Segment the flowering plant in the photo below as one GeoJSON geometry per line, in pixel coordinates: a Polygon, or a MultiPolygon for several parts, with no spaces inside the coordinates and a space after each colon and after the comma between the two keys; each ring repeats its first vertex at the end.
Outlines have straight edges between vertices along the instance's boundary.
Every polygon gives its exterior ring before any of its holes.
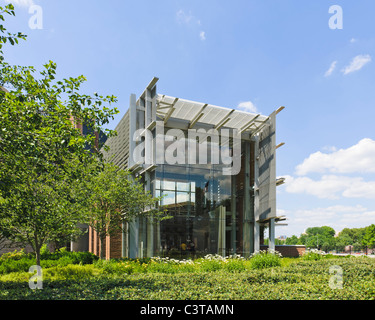
{"type": "Polygon", "coordinates": [[[262,250],[254,252],[250,257],[251,268],[258,269],[269,267],[281,266],[281,260],[282,256],[278,251],[274,250],[268,250],[270,249],[266,250],[262,250]]]}
{"type": "Polygon", "coordinates": [[[318,260],[323,258],[326,254],[325,252],[317,249],[308,249],[303,253],[302,258],[305,260],[318,260]]]}

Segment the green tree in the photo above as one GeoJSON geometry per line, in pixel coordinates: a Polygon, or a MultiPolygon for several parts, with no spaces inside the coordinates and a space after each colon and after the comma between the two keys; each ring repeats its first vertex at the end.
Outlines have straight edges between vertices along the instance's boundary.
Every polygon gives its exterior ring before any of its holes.
{"type": "Polygon", "coordinates": [[[346,246],[351,245],[354,243],[352,238],[346,233],[340,233],[338,237],[336,239],[335,245],[338,250],[342,251],[344,250],[346,246]]]}
{"type": "Polygon", "coordinates": [[[330,238],[335,236],[335,230],[332,228],[328,226],[323,226],[321,227],[315,227],[307,228],[306,231],[307,235],[314,236],[319,235],[330,238]]]}
{"type": "Polygon", "coordinates": [[[366,230],[364,236],[362,240],[362,244],[370,248],[374,248],[375,246],[375,225],[373,224],[367,227],[366,226],[366,230]]]}
{"type": "Polygon", "coordinates": [[[97,232],[100,242],[100,259],[104,258],[104,243],[106,236],[111,236],[121,231],[125,232],[124,225],[139,216],[148,217],[155,220],[160,220],[168,218],[163,209],[157,205],[161,198],[154,198],[150,192],[145,192],[143,185],[138,178],[133,178],[129,172],[120,169],[111,163],[107,163],[100,174],[92,177],[89,188],[91,196],[89,202],[90,218],[89,225],[97,232]]]}
{"type": "Polygon", "coordinates": [[[333,248],[335,244],[335,240],[334,236],[335,234],[335,230],[328,226],[324,226],[320,227],[311,227],[306,229],[306,233],[300,236],[301,243],[310,248],[318,248],[327,251],[333,248]]]}
{"type": "MultiPolygon", "coordinates": [[[[118,111],[103,105],[110,105],[117,101],[114,96],[103,97],[95,93],[93,96],[79,94],[81,85],[87,80],[82,76],[56,81],[56,64],[50,61],[39,73],[34,67],[12,66],[1,59],[0,85],[9,89],[0,91],[0,193],[2,197],[0,207],[0,232],[11,240],[30,244],[35,251],[38,265],[40,265],[40,248],[47,242],[57,240],[60,236],[73,235],[78,232],[78,222],[86,219],[82,209],[87,198],[81,185],[89,175],[96,174],[102,167],[102,157],[97,147],[95,132],[103,131],[110,136],[115,132],[101,129],[118,111]],[[93,133],[83,136],[73,123],[86,123],[93,133]]],[[[1,46],[8,41],[13,45],[17,38],[26,38],[20,33],[13,35],[5,32],[5,28],[1,25],[0,33],[4,34],[0,38],[1,46]]],[[[14,8],[10,5],[0,11],[14,16],[14,8]]],[[[5,20],[1,14],[0,20],[5,20]]]]}
{"type": "Polygon", "coordinates": [[[362,240],[365,234],[366,230],[366,228],[344,228],[339,234],[338,239],[339,239],[343,237],[346,239],[350,239],[348,243],[345,245],[353,245],[354,243],[358,243],[362,242],[362,240]]]}
{"type": "MultiPolygon", "coordinates": [[[[14,6],[11,4],[9,4],[4,7],[0,7],[0,57],[0,61],[4,61],[3,52],[3,46],[8,42],[12,45],[19,42],[17,41],[20,39],[26,39],[26,35],[24,35],[21,33],[13,34],[7,31],[3,24],[3,21],[5,21],[4,15],[8,14],[9,15],[15,16],[14,6]]],[[[0,204],[4,203],[4,199],[3,198],[0,189],[0,204]]],[[[0,86],[0,92],[7,92],[4,88],[0,86]]]]}
{"type": "Polygon", "coordinates": [[[3,53],[3,47],[7,42],[11,44],[12,45],[17,44],[20,39],[26,40],[26,35],[25,35],[20,32],[16,33],[12,33],[8,32],[6,28],[4,27],[3,23],[5,20],[4,16],[5,14],[13,16],[15,16],[15,12],[13,4],[9,4],[4,7],[0,7],[0,39],[0,60],[2,61],[4,60],[3,53]]]}
{"type": "Polygon", "coordinates": [[[299,239],[296,235],[292,235],[292,236],[287,238],[285,244],[288,245],[295,245],[299,244],[299,239]]]}

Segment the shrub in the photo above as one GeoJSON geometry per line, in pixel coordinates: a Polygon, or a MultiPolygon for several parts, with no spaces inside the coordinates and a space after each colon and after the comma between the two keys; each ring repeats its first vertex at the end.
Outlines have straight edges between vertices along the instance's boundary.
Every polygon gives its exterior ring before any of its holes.
{"type": "Polygon", "coordinates": [[[94,266],[92,265],[81,266],[79,265],[68,265],[64,267],[59,266],[46,269],[43,272],[43,278],[53,280],[62,280],[71,279],[78,280],[87,279],[93,276],[94,274],[94,266]]]}
{"type": "Polygon", "coordinates": [[[79,263],[84,264],[91,264],[98,260],[99,259],[97,256],[90,252],[73,252],[76,258],[79,262],[79,263]]]}
{"type": "Polygon", "coordinates": [[[23,249],[18,251],[16,250],[12,252],[2,254],[0,258],[0,263],[2,263],[2,261],[11,260],[19,260],[24,258],[31,257],[31,255],[30,254],[26,254],[23,249]]]}
{"type": "Polygon", "coordinates": [[[281,266],[281,254],[276,251],[267,250],[261,250],[258,252],[256,252],[250,256],[250,267],[254,269],[258,269],[281,266]]]}
{"type": "Polygon", "coordinates": [[[32,275],[28,272],[13,272],[9,273],[0,275],[0,284],[5,284],[3,283],[9,282],[18,283],[16,282],[26,283],[28,282],[31,276],[32,275]]]}
{"type": "Polygon", "coordinates": [[[178,267],[175,266],[171,263],[167,263],[149,262],[151,263],[146,266],[146,271],[152,273],[174,273],[178,272],[178,267]]]}
{"type": "MultiPolygon", "coordinates": [[[[61,250],[57,252],[52,253],[45,247],[43,247],[42,252],[41,268],[47,268],[59,266],[63,267],[68,265],[79,264],[84,265],[93,263],[99,258],[93,254],[89,252],[69,252],[65,250],[61,250]]],[[[5,274],[13,272],[28,272],[29,268],[36,263],[35,255],[31,253],[27,255],[23,250],[7,253],[3,254],[0,258],[0,274],[5,274]]]]}
{"type": "Polygon", "coordinates": [[[234,272],[242,272],[246,270],[245,263],[244,265],[244,260],[230,258],[224,263],[223,268],[225,271],[234,272]]]}
{"type": "Polygon", "coordinates": [[[326,253],[323,251],[316,249],[310,249],[305,251],[302,257],[303,260],[319,260],[325,257],[326,253]]]}
{"type": "Polygon", "coordinates": [[[191,272],[196,270],[195,265],[193,261],[194,260],[188,259],[180,260],[174,259],[157,257],[153,257],[149,262],[147,265],[146,270],[148,272],[172,273],[183,272],[191,272]]]}
{"type": "Polygon", "coordinates": [[[59,261],[61,262],[56,265],[79,264],[91,264],[99,258],[97,256],[90,252],[71,252],[66,250],[66,248],[62,248],[59,250],[55,252],[51,252],[45,247],[47,246],[43,246],[41,250],[41,260],[61,260],[59,261]]]}
{"type": "Polygon", "coordinates": [[[32,259],[23,257],[17,260],[10,259],[2,261],[0,265],[0,274],[5,274],[13,272],[28,272],[28,271],[31,266],[36,264],[36,261],[32,259]]]}
{"type": "Polygon", "coordinates": [[[223,268],[223,264],[225,260],[226,259],[219,255],[215,255],[209,254],[202,258],[198,259],[194,262],[198,265],[200,270],[207,272],[211,272],[219,270],[223,268]]]}
{"type": "Polygon", "coordinates": [[[184,273],[189,273],[198,271],[197,266],[192,262],[182,262],[178,267],[178,271],[184,273]]]}
{"type": "Polygon", "coordinates": [[[135,264],[130,261],[110,260],[99,260],[93,264],[95,267],[101,269],[104,273],[109,274],[130,274],[134,272],[135,268],[135,264]]]}
{"type": "Polygon", "coordinates": [[[175,267],[180,271],[184,268],[195,268],[196,272],[189,274],[174,273],[138,272],[136,268],[148,269],[151,259],[147,262],[136,260],[98,261],[91,265],[72,265],[64,267],[54,267],[43,271],[43,290],[30,290],[28,283],[30,276],[29,272],[19,273],[12,273],[0,276],[0,299],[33,299],[70,300],[74,299],[97,300],[123,299],[130,300],[212,300],[277,300],[281,299],[314,300],[362,300],[373,299],[375,294],[375,259],[364,257],[359,257],[312,260],[307,261],[298,258],[280,268],[264,269],[252,269],[245,272],[229,272],[223,271],[229,263],[242,263],[245,267],[255,258],[259,258],[254,255],[250,260],[227,258],[212,258],[206,260],[221,262],[223,272],[200,272],[198,261],[184,260],[177,262],[164,262],[175,267]],[[344,273],[343,284],[344,290],[330,289],[329,280],[332,275],[328,272],[333,265],[342,267],[344,273]],[[112,272],[124,264],[128,264],[135,268],[135,272],[131,276],[105,273],[102,266],[112,267],[112,272]]]}

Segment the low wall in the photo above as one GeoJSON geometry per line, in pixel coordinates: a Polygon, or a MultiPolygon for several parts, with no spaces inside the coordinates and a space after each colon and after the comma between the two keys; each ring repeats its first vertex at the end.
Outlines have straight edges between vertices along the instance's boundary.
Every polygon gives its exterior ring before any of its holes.
{"type": "MultiPolygon", "coordinates": [[[[297,257],[302,256],[306,249],[307,248],[303,245],[276,245],[275,248],[276,251],[280,252],[280,254],[284,257],[297,257]]],[[[267,250],[269,246],[265,245],[261,245],[260,248],[262,250],[267,250]]]]}
{"type": "Polygon", "coordinates": [[[0,256],[5,253],[13,252],[16,250],[18,251],[22,249],[26,252],[24,253],[29,253],[33,251],[33,250],[30,245],[23,246],[22,244],[17,244],[12,242],[8,240],[3,238],[0,242],[0,256]]]}

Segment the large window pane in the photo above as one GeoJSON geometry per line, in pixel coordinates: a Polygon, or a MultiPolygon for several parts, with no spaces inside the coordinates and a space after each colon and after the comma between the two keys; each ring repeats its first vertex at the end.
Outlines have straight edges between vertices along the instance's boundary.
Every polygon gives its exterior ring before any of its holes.
{"type": "Polygon", "coordinates": [[[188,192],[177,192],[177,198],[176,202],[179,203],[187,203],[187,205],[190,201],[190,196],[188,192]]]}
{"type": "Polygon", "coordinates": [[[231,202],[232,182],[232,176],[223,176],[221,167],[216,165],[181,165],[177,166],[161,165],[156,170],[156,178],[159,182],[155,183],[156,188],[160,187],[161,195],[167,195],[162,202],[174,218],[160,222],[160,238],[165,255],[181,257],[191,254],[188,246],[194,241],[195,249],[194,254],[203,256],[208,253],[223,253],[230,254],[239,232],[236,233],[236,224],[232,224],[231,202]],[[180,248],[182,244],[188,245],[185,251],[180,248]]]}
{"type": "Polygon", "coordinates": [[[177,191],[190,191],[190,183],[188,182],[177,182],[177,191]]]}
{"type": "Polygon", "coordinates": [[[162,184],[162,188],[165,190],[175,190],[175,181],[172,181],[164,180],[162,184]]]}
{"type": "Polygon", "coordinates": [[[163,197],[161,203],[162,201],[162,205],[174,205],[175,203],[175,192],[171,191],[166,191],[161,193],[163,197]]]}

